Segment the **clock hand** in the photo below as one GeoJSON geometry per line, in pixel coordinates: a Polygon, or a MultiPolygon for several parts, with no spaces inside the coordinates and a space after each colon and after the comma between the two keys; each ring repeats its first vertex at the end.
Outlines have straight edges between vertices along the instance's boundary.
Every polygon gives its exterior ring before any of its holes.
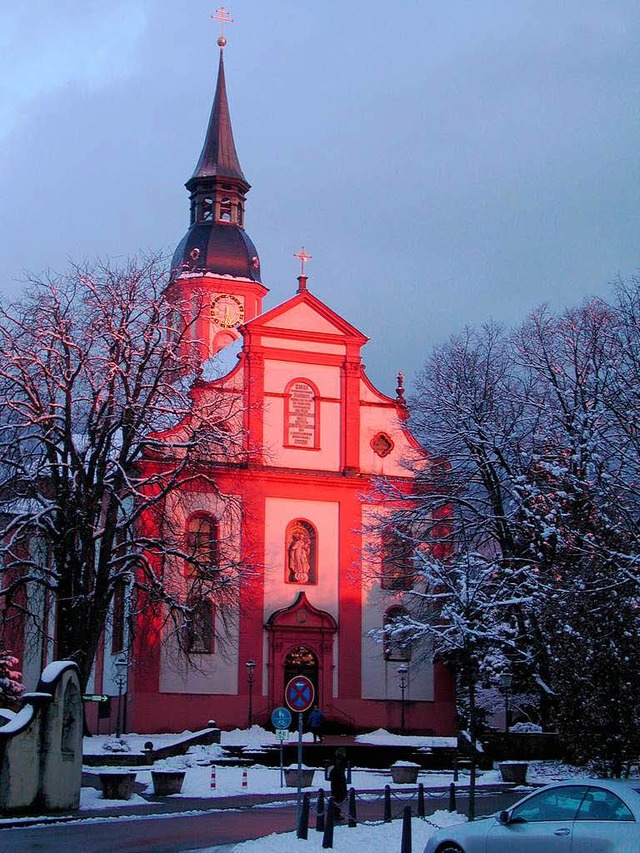
{"type": "Polygon", "coordinates": [[[225,317],[224,322],[226,326],[230,326],[233,325],[231,318],[230,311],[228,307],[227,307],[225,311],[225,317]]]}

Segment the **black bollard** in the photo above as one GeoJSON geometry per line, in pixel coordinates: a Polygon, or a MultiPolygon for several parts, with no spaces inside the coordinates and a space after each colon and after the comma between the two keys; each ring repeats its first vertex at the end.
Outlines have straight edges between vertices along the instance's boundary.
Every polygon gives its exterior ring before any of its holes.
{"type": "Polygon", "coordinates": [[[346,773],[346,781],[348,785],[351,785],[352,781],[352,767],[351,762],[347,762],[346,773]]]}
{"type": "Polygon", "coordinates": [[[412,814],[410,806],[405,806],[403,810],[403,815],[402,832],[400,853],[412,853],[412,843],[411,822],[412,814]]]}
{"type": "Polygon", "coordinates": [[[325,794],[324,789],[320,788],[318,794],[316,812],[316,831],[324,832],[325,826],[325,794]]]}
{"type": "Polygon", "coordinates": [[[333,849],[334,822],[334,806],[333,797],[329,797],[327,801],[327,810],[322,845],[322,849],[333,849]]]}
{"type": "Polygon", "coordinates": [[[391,822],[391,789],[389,785],[385,785],[384,802],[384,807],[383,822],[391,822]]]}
{"type": "Polygon", "coordinates": [[[449,787],[449,799],[448,812],[456,812],[456,791],[455,784],[452,782],[449,787]]]}
{"type": "Polygon", "coordinates": [[[349,791],[348,798],[348,827],[353,828],[357,827],[356,804],[356,797],[355,790],[352,786],[349,791]]]}
{"type": "Polygon", "coordinates": [[[419,817],[425,817],[425,808],[424,787],[424,783],[419,783],[418,788],[418,802],[417,813],[419,817]]]}
{"type": "Polygon", "coordinates": [[[302,806],[297,831],[297,838],[299,839],[308,840],[308,829],[310,805],[310,795],[306,792],[303,796],[302,806]]]}

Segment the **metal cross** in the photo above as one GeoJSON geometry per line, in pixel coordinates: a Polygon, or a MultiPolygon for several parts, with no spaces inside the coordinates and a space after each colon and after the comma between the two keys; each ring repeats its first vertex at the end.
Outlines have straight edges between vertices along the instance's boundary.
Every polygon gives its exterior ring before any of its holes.
{"type": "Polygon", "coordinates": [[[233,23],[234,19],[230,17],[230,12],[225,7],[221,7],[217,9],[215,14],[210,15],[211,19],[220,20],[220,39],[224,39],[224,27],[225,23],[233,23]]]}
{"type": "Polygon", "coordinates": [[[305,265],[307,261],[312,259],[312,256],[306,253],[303,246],[300,251],[293,256],[300,260],[301,264],[301,276],[305,276],[305,265]]]}

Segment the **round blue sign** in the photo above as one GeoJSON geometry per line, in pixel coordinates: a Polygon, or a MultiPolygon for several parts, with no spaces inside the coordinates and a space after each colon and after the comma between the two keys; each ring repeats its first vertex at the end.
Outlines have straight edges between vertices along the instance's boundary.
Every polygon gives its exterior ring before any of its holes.
{"type": "Polygon", "coordinates": [[[279,707],[274,709],[271,715],[271,721],[275,729],[288,729],[292,720],[291,712],[285,707],[279,707]]]}

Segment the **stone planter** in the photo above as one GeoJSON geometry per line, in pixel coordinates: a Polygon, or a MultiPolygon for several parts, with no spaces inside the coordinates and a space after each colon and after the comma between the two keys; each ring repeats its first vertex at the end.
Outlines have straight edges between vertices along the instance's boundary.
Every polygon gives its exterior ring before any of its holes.
{"type": "Polygon", "coordinates": [[[152,770],[151,773],[152,778],[154,795],[159,796],[166,796],[180,793],[181,791],[185,775],[185,771],[161,770],[152,770]]]}
{"type": "Polygon", "coordinates": [[[498,763],[503,782],[522,785],[526,783],[526,778],[528,766],[528,762],[524,761],[508,761],[498,763]]]}
{"type": "MultiPolygon", "coordinates": [[[[298,783],[298,772],[297,768],[284,768],[285,785],[288,787],[297,787],[298,783]]],[[[301,787],[310,787],[313,785],[313,781],[315,770],[303,768],[301,772],[301,787]]]]}
{"type": "Polygon", "coordinates": [[[104,799],[115,800],[128,800],[132,794],[136,776],[136,772],[101,772],[99,776],[104,799]]]}
{"type": "Polygon", "coordinates": [[[392,780],[393,780],[394,784],[414,784],[417,782],[418,774],[421,768],[417,765],[392,765],[390,768],[392,780]]]}

